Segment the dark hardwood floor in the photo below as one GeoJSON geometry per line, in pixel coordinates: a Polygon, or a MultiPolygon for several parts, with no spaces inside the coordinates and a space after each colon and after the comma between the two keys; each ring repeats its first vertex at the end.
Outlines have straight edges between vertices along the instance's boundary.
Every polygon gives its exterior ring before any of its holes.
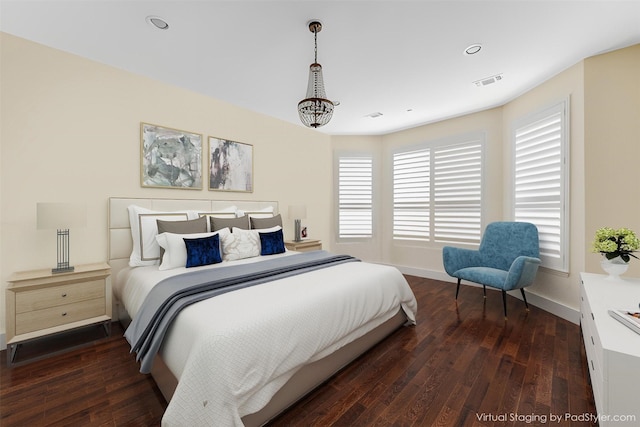
{"type": "MultiPolygon", "coordinates": [[[[535,426],[543,425],[586,426],[591,422],[565,420],[565,414],[576,416],[595,413],[579,326],[566,321],[534,307],[526,313],[523,301],[508,297],[509,320],[503,320],[501,295],[490,291],[484,304],[481,288],[464,286],[456,305],[454,284],[407,276],[419,304],[417,326],[402,328],[339,373],[272,422],[272,426],[535,426]],[[561,423],[550,416],[562,416],[561,423]]],[[[114,324],[111,336],[68,352],[10,368],[6,367],[6,350],[0,354],[0,426],[86,425],[107,426],[159,426],[166,403],[151,378],[141,374],[118,325],[114,324]]],[[[39,351],[36,347],[20,356],[33,356],[39,351]]]]}

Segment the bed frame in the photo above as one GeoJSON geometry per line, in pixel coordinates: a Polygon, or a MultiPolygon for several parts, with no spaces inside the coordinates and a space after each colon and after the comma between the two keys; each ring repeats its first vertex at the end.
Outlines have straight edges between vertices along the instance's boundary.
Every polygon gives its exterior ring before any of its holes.
{"type": "MultiPolygon", "coordinates": [[[[259,411],[241,418],[245,426],[261,426],[278,415],[354,360],[408,321],[401,308],[396,315],[375,329],[324,358],[303,367],[278,391],[267,405],[259,411]]],[[[230,201],[187,199],[109,198],[108,219],[109,263],[112,269],[112,280],[118,280],[118,273],[128,266],[129,257],[133,247],[127,207],[131,204],[158,211],[194,210],[204,213],[223,212],[228,206],[236,206],[247,213],[258,212],[266,208],[273,208],[275,216],[279,211],[277,202],[261,201],[230,201]]],[[[165,364],[161,357],[156,356],[151,374],[166,400],[170,401],[177,385],[177,380],[165,364]]],[[[114,315],[126,327],[131,320],[125,310],[114,295],[114,315]]]]}

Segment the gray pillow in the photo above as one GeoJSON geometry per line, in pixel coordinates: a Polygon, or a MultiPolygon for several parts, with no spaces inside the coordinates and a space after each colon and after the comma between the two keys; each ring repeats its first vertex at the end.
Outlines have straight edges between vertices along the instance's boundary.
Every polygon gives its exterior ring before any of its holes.
{"type": "Polygon", "coordinates": [[[282,222],[281,215],[279,214],[273,217],[263,218],[255,218],[251,217],[250,220],[251,225],[251,229],[264,229],[273,227],[278,226],[282,227],[282,222]]]}
{"type": "MultiPolygon", "coordinates": [[[[203,216],[194,220],[175,221],[157,220],[158,235],[159,234],[166,232],[177,234],[182,234],[207,233],[207,216],[203,216]]],[[[164,253],[164,249],[160,246],[160,260],[162,260],[164,253]]]]}
{"type": "Polygon", "coordinates": [[[211,231],[214,232],[227,227],[231,230],[235,227],[247,230],[249,229],[249,222],[247,216],[243,216],[238,218],[224,218],[210,217],[211,231]]]}

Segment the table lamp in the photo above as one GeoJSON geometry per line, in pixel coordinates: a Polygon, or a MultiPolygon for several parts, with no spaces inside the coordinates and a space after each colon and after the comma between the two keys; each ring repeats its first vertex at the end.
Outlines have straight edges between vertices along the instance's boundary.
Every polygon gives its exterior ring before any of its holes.
{"type": "Polygon", "coordinates": [[[86,226],[86,207],[82,205],[69,203],[37,203],[37,229],[57,229],[57,267],[52,269],[52,273],[57,274],[57,273],[74,272],[74,267],[69,264],[69,229],[73,228],[86,226]]]}
{"type": "Polygon", "coordinates": [[[294,219],[294,231],[295,235],[294,242],[301,242],[301,220],[306,218],[306,205],[289,205],[288,217],[294,219]]]}

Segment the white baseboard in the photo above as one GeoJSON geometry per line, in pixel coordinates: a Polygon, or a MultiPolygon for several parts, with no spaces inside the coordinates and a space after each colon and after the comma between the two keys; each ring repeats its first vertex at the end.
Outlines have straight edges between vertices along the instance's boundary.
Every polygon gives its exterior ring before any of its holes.
{"type": "MultiPolygon", "coordinates": [[[[579,324],[580,320],[580,315],[579,311],[547,298],[538,295],[526,289],[527,302],[530,304],[575,324],[579,324]]],[[[395,266],[404,274],[431,279],[449,282],[456,284],[458,280],[450,276],[443,272],[404,266],[395,266]]],[[[517,291],[508,291],[508,294],[522,300],[521,292],[517,291]]],[[[482,286],[469,282],[462,282],[463,285],[472,286],[482,286]]],[[[487,289],[494,290],[498,290],[488,287],[487,289]]]]}

